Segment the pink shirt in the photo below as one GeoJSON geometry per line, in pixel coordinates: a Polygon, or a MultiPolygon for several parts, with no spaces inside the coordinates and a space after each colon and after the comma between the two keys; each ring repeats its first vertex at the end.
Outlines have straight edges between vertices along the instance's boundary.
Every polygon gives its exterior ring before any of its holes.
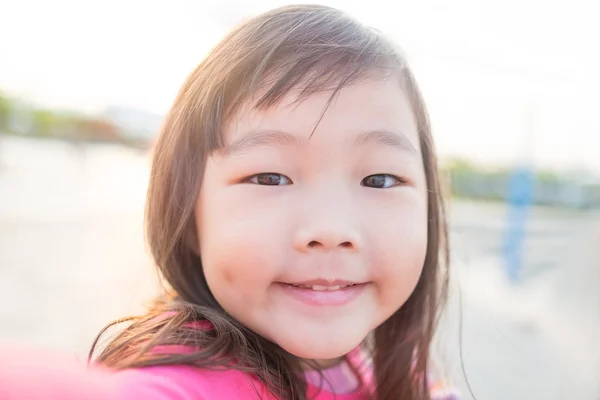
{"type": "MultiPolygon", "coordinates": [[[[112,371],[98,366],[89,368],[82,362],[47,353],[0,348],[0,400],[137,400],[141,399],[148,400],[277,400],[258,380],[247,374],[234,370],[213,371],[185,366],[165,366],[119,371],[112,371]]],[[[368,362],[358,350],[349,355],[348,360],[358,371],[361,380],[346,379],[348,370],[342,371],[342,366],[324,372],[332,386],[323,383],[323,389],[319,389],[320,381],[312,373],[307,374],[308,390],[308,398],[316,400],[366,400],[372,398],[372,371],[368,362]],[[333,394],[332,385],[337,393],[333,394]]],[[[458,400],[456,393],[444,387],[433,386],[432,400],[458,400]]]]}

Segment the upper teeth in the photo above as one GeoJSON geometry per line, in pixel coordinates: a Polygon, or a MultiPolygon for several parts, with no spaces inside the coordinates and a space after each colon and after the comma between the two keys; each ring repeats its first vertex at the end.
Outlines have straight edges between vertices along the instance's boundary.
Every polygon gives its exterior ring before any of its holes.
{"type": "Polygon", "coordinates": [[[296,285],[296,286],[304,288],[309,288],[313,290],[319,291],[330,290],[328,291],[339,290],[340,288],[344,288],[353,285],[337,285],[333,286],[313,285],[296,285]]]}

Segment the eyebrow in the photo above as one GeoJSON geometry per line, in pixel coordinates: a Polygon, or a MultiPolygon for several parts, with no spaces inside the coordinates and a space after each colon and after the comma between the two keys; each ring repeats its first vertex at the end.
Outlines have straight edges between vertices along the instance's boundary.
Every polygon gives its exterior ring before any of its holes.
{"type": "Polygon", "coordinates": [[[418,156],[418,151],[413,145],[404,133],[398,132],[394,132],[383,130],[372,130],[370,131],[362,132],[355,137],[354,145],[359,146],[371,143],[377,144],[379,145],[393,147],[402,151],[408,152],[418,156]]]}
{"type": "Polygon", "coordinates": [[[294,135],[286,132],[274,130],[255,130],[247,133],[230,144],[226,144],[218,151],[221,155],[228,156],[245,152],[255,147],[262,146],[277,145],[292,146],[300,144],[300,139],[294,135]]]}
{"type": "MultiPolygon", "coordinates": [[[[255,130],[247,133],[230,144],[227,144],[217,151],[221,156],[230,156],[246,152],[255,147],[276,145],[291,146],[297,146],[306,142],[291,133],[275,130],[255,130]]],[[[371,130],[369,131],[361,132],[357,135],[349,138],[355,140],[349,144],[356,146],[363,146],[371,143],[386,147],[392,147],[402,151],[417,155],[418,151],[409,140],[406,135],[400,132],[395,132],[384,130],[371,130]]]]}

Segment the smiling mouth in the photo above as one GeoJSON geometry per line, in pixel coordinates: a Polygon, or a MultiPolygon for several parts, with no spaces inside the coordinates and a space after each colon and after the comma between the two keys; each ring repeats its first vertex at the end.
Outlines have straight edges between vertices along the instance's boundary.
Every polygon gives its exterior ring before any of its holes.
{"type": "Polygon", "coordinates": [[[329,282],[320,280],[318,281],[308,281],[300,283],[287,283],[281,282],[277,285],[285,296],[296,300],[305,305],[312,306],[342,306],[350,303],[364,292],[369,283],[356,283],[345,281],[333,281],[329,282]]]}
{"type": "Polygon", "coordinates": [[[287,285],[288,285],[299,288],[306,289],[311,289],[315,291],[334,291],[352,287],[358,285],[358,284],[333,285],[329,286],[323,285],[312,285],[296,284],[292,284],[288,283],[287,285]]]}

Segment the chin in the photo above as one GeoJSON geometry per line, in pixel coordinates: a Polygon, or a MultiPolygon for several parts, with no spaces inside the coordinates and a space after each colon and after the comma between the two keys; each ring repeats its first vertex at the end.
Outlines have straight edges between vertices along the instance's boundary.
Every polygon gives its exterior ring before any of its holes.
{"type": "Polygon", "coordinates": [[[329,360],[338,358],[344,356],[361,345],[367,335],[346,334],[314,335],[301,336],[284,338],[275,342],[281,347],[289,353],[299,358],[314,360],[329,360]]]}

